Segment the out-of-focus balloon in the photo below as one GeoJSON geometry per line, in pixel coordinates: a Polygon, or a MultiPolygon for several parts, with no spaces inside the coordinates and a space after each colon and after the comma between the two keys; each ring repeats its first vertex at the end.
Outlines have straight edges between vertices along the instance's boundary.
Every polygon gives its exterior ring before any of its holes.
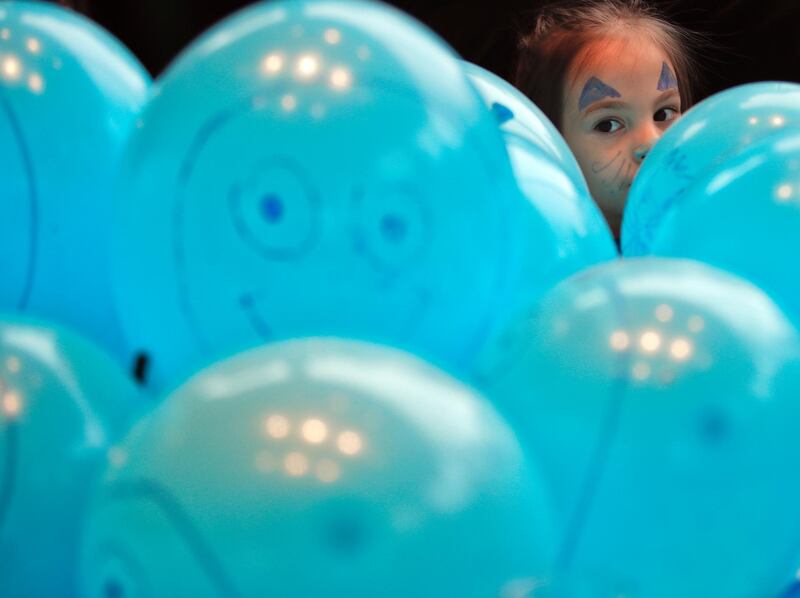
{"type": "Polygon", "coordinates": [[[760,82],[735,87],[714,95],[695,106],[669,128],[644,161],[634,181],[628,197],[623,221],[621,242],[623,254],[631,256],[651,253],[653,241],[666,215],[684,202],[686,190],[699,180],[707,179],[725,166],[727,161],[739,152],[756,142],[800,125],[800,85],[780,82],[760,82]]]}
{"type": "Polygon", "coordinates": [[[4,214],[0,247],[0,307],[5,310],[18,310],[67,324],[82,332],[121,358],[125,354],[120,327],[113,309],[106,263],[112,204],[111,190],[122,149],[147,92],[150,79],[135,58],[119,41],[90,21],[70,11],[42,2],[0,2],[0,177],[3,181],[2,206],[4,214]]]}
{"type": "Polygon", "coordinates": [[[587,184],[574,155],[557,128],[533,102],[518,89],[500,77],[485,69],[464,60],[463,64],[469,78],[498,122],[508,145],[511,138],[517,137],[527,140],[550,156],[566,173],[581,193],[589,195],[587,184]]]}
{"type": "Polygon", "coordinates": [[[509,232],[515,209],[522,209],[498,129],[449,48],[417,22],[384,4],[370,2],[261,2],[222,22],[193,44],[160,80],[127,155],[120,188],[122,196],[116,230],[115,286],[128,338],[153,359],[149,381],[160,387],[220,355],[269,340],[313,334],[328,334],[373,340],[406,347],[439,362],[456,363],[475,353],[508,289],[510,258],[509,232]]]}
{"type": "Polygon", "coordinates": [[[527,211],[518,210],[516,227],[527,227],[524,233],[515,236],[521,243],[518,253],[522,256],[520,266],[513,269],[514,279],[512,298],[502,313],[498,310],[497,324],[502,325],[508,314],[528,305],[562,280],[590,266],[617,258],[618,254],[610,229],[595,203],[588,195],[581,192],[561,168],[529,142],[519,137],[507,138],[507,147],[518,185],[527,202],[527,211]]]}
{"type": "Polygon", "coordinates": [[[498,596],[504,589],[541,574],[551,562],[552,536],[548,497],[510,429],[481,395],[409,354],[375,345],[334,339],[305,339],[272,344],[238,355],[204,370],[170,395],[151,416],[135,428],[123,446],[123,457],[109,470],[85,536],[83,574],[85,597],[125,596],[404,596],[417,595],[498,596]]]}
{"type": "Polygon", "coordinates": [[[142,398],[117,363],[100,348],[72,332],[37,321],[5,319],[0,325],[0,585],[2,596],[75,596],[81,523],[93,484],[101,476],[112,444],[121,438],[134,418],[144,407],[142,398]]]}
{"type": "Polygon", "coordinates": [[[633,258],[595,267],[560,284],[540,304],[515,322],[487,353],[475,378],[542,463],[543,472],[553,484],[558,523],[562,527],[558,563],[567,578],[602,580],[624,596],[775,596],[793,575],[800,550],[800,486],[787,471],[788,464],[800,462],[796,432],[800,417],[800,340],[796,329],[762,291],[741,279],[694,261],[653,258],[633,258]]]}
{"type": "Polygon", "coordinates": [[[800,129],[773,136],[747,149],[728,161],[713,177],[699,182],[685,191],[680,208],[673,210],[664,220],[652,242],[652,252],[659,255],[694,258],[733,272],[752,281],[767,291],[778,304],[796,317],[800,317],[800,277],[798,271],[797,257],[800,252],[800,129]]]}

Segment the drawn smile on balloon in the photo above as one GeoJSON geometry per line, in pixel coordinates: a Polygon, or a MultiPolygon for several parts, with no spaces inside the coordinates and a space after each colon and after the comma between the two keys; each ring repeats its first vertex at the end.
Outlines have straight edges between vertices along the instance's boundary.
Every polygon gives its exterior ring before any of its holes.
{"type": "Polygon", "coordinates": [[[313,306],[306,310],[301,309],[302,299],[294,297],[291,288],[263,288],[256,291],[243,292],[239,297],[239,305],[253,331],[262,339],[271,341],[280,338],[307,334],[314,335],[359,335],[360,331],[364,338],[400,342],[413,338],[418,331],[431,303],[431,292],[422,287],[403,287],[403,283],[386,279],[376,282],[376,287],[372,289],[365,288],[362,292],[332,277],[319,285],[326,297],[325,301],[314,300],[313,306]],[[355,302],[359,295],[371,295],[375,301],[367,302],[362,298],[355,302]]]}

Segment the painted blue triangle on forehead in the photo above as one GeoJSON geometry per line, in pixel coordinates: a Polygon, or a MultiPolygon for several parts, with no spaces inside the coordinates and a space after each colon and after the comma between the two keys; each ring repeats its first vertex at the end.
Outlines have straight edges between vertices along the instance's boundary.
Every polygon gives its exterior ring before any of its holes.
{"type": "Polygon", "coordinates": [[[678,86],[676,78],[666,62],[662,62],[662,68],[657,87],[657,91],[663,91],[672,88],[677,88],[678,86]]]}
{"type": "Polygon", "coordinates": [[[591,77],[584,86],[579,101],[579,110],[582,111],[589,105],[606,97],[621,97],[618,91],[595,77],[591,77]]]}

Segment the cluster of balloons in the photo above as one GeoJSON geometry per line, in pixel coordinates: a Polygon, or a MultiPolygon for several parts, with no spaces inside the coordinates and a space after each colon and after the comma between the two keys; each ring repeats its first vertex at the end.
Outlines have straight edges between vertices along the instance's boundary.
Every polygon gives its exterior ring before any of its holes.
{"type": "Polygon", "coordinates": [[[623,224],[622,259],[568,145],[540,110],[505,80],[464,61],[423,25],[385,4],[352,0],[284,0],[257,3],[219,23],[191,44],[154,83],[127,49],[92,22],[65,10],[34,2],[0,2],[0,161],[7,218],[0,260],[0,546],[2,596],[411,596],[778,596],[800,566],[800,485],[793,482],[800,392],[800,287],[789,260],[800,226],[800,86],[772,83],[736,88],[701,103],[668,131],[637,176],[623,224]]]}

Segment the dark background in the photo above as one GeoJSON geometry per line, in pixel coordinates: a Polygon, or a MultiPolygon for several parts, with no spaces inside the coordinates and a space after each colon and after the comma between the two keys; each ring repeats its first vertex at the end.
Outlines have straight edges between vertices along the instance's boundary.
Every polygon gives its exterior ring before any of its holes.
{"type": "MultiPolygon", "coordinates": [[[[711,42],[702,48],[700,58],[704,73],[700,97],[737,84],[763,80],[779,80],[800,82],[800,0],[681,0],[665,1],[653,0],[673,21],[707,35],[711,42]]],[[[70,6],[94,19],[122,40],[139,58],[155,77],[180,50],[201,32],[230,13],[253,2],[246,0],[220,0],[200,5],[199,0],[59,0],[60,4],[70,6]]],[[[541,0],[501,0],[478,2],[440,2],[420,0],[399,0],[392,3],[424,22],[451,44],[463,57],[508,79],[512,73],[517,37],[527,26],[526,13],[540,4],[541,0]]]]}

